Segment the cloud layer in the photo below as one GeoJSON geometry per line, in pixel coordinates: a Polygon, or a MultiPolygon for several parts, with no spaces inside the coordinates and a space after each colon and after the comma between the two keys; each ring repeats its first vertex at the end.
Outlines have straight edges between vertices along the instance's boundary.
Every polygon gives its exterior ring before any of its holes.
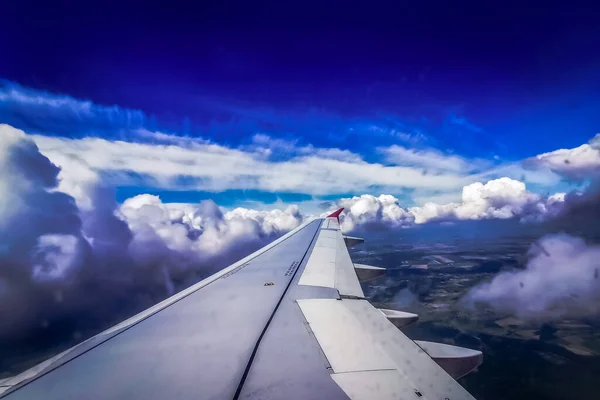
{"type": "Polygon", "coordinates": [[[497,213],[511,212],[518,201],[523,206],[535,201],[532,196],[560,187],[564,191],[571,190],[584,179],[597,175],[600,170],[600,153],[593,141],[577,148],[547,153],[518,162],[500,164],[485,160],[469,159],[432,149],[411,149],[396,145],[376,151],[382,161],[367,161],[359,154],[336,148],[317,148],[259,134],[255,134],[250,144],[234,148],[212,143],[202,138],[189,138],[137,129],[136,141],[117,141],[91,137],[76,139],[36,135],[32,136],[41,151],[54,163],[63,168],[61,175],[72,175],[67,179],[61,179],[61,190],[75,191],[65,186],[74,182],[76,187],[86,182],[101,179],[103,183],[114,186],[142,186],[162,190],[179,190],[213,192],[229,190],[243,190],[264,193],[288,193],[315,196],[334,196],[343,193],[406,193],[411,200],[419,199],[422,210],[414,210],[415,215],[422,214],[424,219],[417,218],[417,223],[430,219],[427,215],[440,219],[449,213],[454,213],[458,219],[469,219],[474,210],[467,210],[468,205],[479,207],[482,214],[495,207],[497,213]],[[496,183],[497,188],[471,186],[501,179],[529,184],[528,199],[504,198],[512,205],[503,209],[495,203],[486,205],[483,198],[499,198],[493,191],[505,191],[509,196],[526,194],[524,188],[508,188],[509,181],[496,183]],[[462,189],[464,208],[457,205],[443,209],[433,209],[434,198],[449,198],[462,189]],[[479,199],[464,196],[484,196],[479,199]]]}
{"type": "MultiPolygon", "coordinates": [[[[118,214],[127,224],[134,237],[128,249],[137,264],[146,264],[149,258],[155,260],[160,257],[178,259],[164,264],[169,268],[169,275],[203,267],[215,262],[220,256],[234,261],[236,258],[298,226],[303,220],[297,206],[291,206],[284,210],[260,211],[238,208],[226,213],[211,200],[204,201],[197,205],[183,204],[165,204],[155,195],[139,195],[125,201],[118,210],[118,214]],[[147,254],[149,248],[153,249],[151,254],[147,254]],[[156,252],[161,252],[161,257],[157,256],[156,252]]],[[[221,266],[217,263],[213,268],[221,266]]]]}
{"type": "Polygon", "coordinates": [[[454,171],[440,172],[436,174],[429,173],[426,167],[418,166],[385,165],[363,161],[359,155],[337,149],[316,149],[309,146],[297,148],[293,151],[285,150],[285,154],[292,157],[284,160],[273,160],[273,150],[259,141],[249,148],[234,149],[201,141],[188,141],[185,145],[169,143],[139,143],[107,140],[95,138],[71,139],[42,136],[37,135],[33,138],[44,154],[61,166],[71,163],[81,164],[94,174],[102,174],[106,182],[116,185],[145,185],[159,188],[216,191],[231,189],[258,190],[269,192],[287,192],[320,195],[354,192],[363,192],[377,188],[382,191],[418,188],[445,190],[460,188],[466,181],[465,176],[454,171]]]}
{"type": "Polygon", "coordinates": [[[393,145],[379,150],[384,155],[387,162],[396,165],[419,167],[434,172],[447,171],[451,171],[459,173],[464,173],[476,169],[478,163],[455,155],[448,155],[434,149],[413,149],[397,145],[393,145]]]}
{"type": "MultiPolygon", "coordinates": [[[[173,183],[217,190],[233,186],[321,193],[345,191],[372,190],[372,182],[378,182],[383,187],[432,187],[443,181],[447,188],[454,187],[465,179],[459,174],[433,173],[427,157],[445,157],[439,153],[416,153],[402,165],[385,166],[366,162],[351,153],[337,150],[295,146],[293,159],[274,160],[272,146],[288,146],[287,142],[273,144],[266,137],[257,137],[249,148],[233,149],[194,139],[174,140],[172,136],[151,135],[156,144],[120,142],[91,138],[77,140],[28,135],[7,125],[0,125],[0,216],[0,343],[0,354],[10,361],[12,348],[27,348],[31,343],[14,344],[19,341],[48,341],[48,348],[76,333],[85,335],[151,304],[238,259],[297,226],[309,217],[299,206],[263,211],[241,208],[226,211],[210,200],[195,204],[166,204],[158,196],[139,195],[117,204],[114,191],[106,183],[124,182],[141,177],[168,186],[173,183]],[[190,181],[178,182],[184,176],[190,181]]],[[[328,210],[345,207],[346,211],[341,217],[342,229],[346,232],[368,227],[405,228],[422,223],[490,219],[516,219],[522,221],[541,221],[564,214],[565,205],[595,198],[589,196],[541,195],[530,192],[523,182],[505,177],[484,182],[462,184],[462,200],[454,202],[429,202],[417,207],[403,207],[399,199],[389,194],[377,196],[365,194],[328,203],[328,210]]],[[[554,245],[559,261],[580,253],[582,269],[589,269],[587,262],[596,256],[596,251],[570,239],[554,245]]],[[[476,301],[493,303],[514,278],[500,278],[472,296],[476,301]]],[[[463,170],[461,159],[451,157],[445,161],[456,171],[463,170]]],[[[551,298],[530,312],[538,314],[559,300],[551,298]]],[[[572,300],[565,312],[580,311],[584,304],[572,300]]],[[[582,284],[575,280],[573,286],[579,289],[582,284]]]]}
{"type": "Polygon", "coordinates": [[[479,285],[472,289],[466,298],[468,302],[486,304],[501,312],[507,312],[525,318],[530,318],[540,320],[599,315],[600,309],[600,246],[587,245],[583,239],[563,234],[545,236],[532,246],[529,253],[530,257],[524,270],[499,273],[491,282],[479,285]]]}
{"type": "Polygon", "coordinates": [[[468,220],[491,219],[504,219],[517,218],[525,220],[530,219],[543,219],[549,215],[553,215],[560,210],[560,206],[564,198],[564,194],[560,193],[547,197],[542,196],[529,192],[526,188],[525,183],[510,178],[504,177],[483,183],[478,182],[462,187],[462,202],[443,204],[427,203],[421,207],[413,207],[409,210],[414,214],[416,223],[423,223],[436,220],[468,220]]]}
{"type": "Polygon", "coordinates": [[[581,180],[596,176],[600,173],[600,134],[597,134],[590,142],[571,149],[561,149],[538,155],[533,159],[528,162],[546,167],[568,179],[581,180]]]}
{"type": "Polygon", "coordinates": [[[12,82],[0,80],[0,114],[2,121],[28,130],[50,132],[57,134],[78,135],[106,133],[112,135],[116,131],[127,129],[137,129],[143,127],[147,119],[144,113],[138,110],[125,109],[115,105],[111,106],[104,106],[96,104],[88,100],[81,100],[65,95],[56,94],[24,87],[12,82]]]}

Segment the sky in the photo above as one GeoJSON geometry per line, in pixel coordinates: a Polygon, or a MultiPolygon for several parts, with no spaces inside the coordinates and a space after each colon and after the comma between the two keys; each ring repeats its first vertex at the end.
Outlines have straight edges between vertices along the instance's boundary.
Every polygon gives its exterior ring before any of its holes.
{"type": "Polygon", "coordinates": [[[0,5],[6,18],[0,30],[0,119],[5,137],[24,137],[11,144],[32,141],[42,155],[59,168],[55,189],[73,197],[79,210],[93,209],[97,188],[109,189],[116,207],[136,198],[159,199],[161,204],[190,205],[212,200],[224,213],[241,209],[260,212],[297,206],[303,217],[318,215],[344,203],[348,207],[347,230],[375,221],[396,226],[411,226],[433,221],[510,218],[537,220],[556,214],[565,197],[586,192],[593,185],[599,165],[600,95],[600,31],[593,2],[547,2],[544,7],[517,3],[376,2],[369,6],[332,2],[285,5],[266,2],[170,3],[168,8],[139,2],[57,2],[51,7],[31,0],[0,5]]]}
{"type": "MultiPolygon", "coordinates": [[[[374,146],[398,143],[398,137],[382,134],[392,132],[427,138],[427,145],[464,156],[516,160],[557,149],[577,147],[597,134],[599,101],[600,34],[593,2],[546,2],[544,7],[520,2],[375,2],[371,7],[344,2],[304,2],[295,6],[268,2],[171,2],[168,7],[149,6],[144,2],[86,2],[60,1],[49,7],[39,1],[4,2],[2,15],[11,15],[2,23],[0,77],[24,86],[128,110],[139,110],[145,115],[144,126],[181,135],[201,136],[232,147],[248,143],[255,132],[326,148],[343,148],[376,160],[374,146]]],[[[94,121],[101,126],[83,126],[62,121],[46,126],[47,134],[70,136],[116,136],[119,128],[141,124],[113,114],[97,118],[114,118],[120,121],[94,121]]]]}
{"type": "MultiPolygon", "coordinates": [[[[339,2],[287,6],[267,3],[223,2],[216,4],[173,3],[167,8],[132,2],[103,2],[92,5],[79,2],[58,2],[51,7],[29,1],[3,3],[5,19],[0,37],[2,92],[0,110],[2,121],[29,133],[60,138],[122,140],[132,143],[162,143],[155,136],[162,133],[163,144],[181,137],[190,145],[194,141],[254,152],[269,150],[268,161],[283,161],[324,151],[337,151],[336,157],[354,157],[370,164],[420,166],[451,175],[437,179],[409,178],[397,186],[382,178],[354,185],[329,183],[329,190],[308,185],[248,184],[197,185],[180,172],[169,184],[152,181],[137,171],[128,171],[129,177],[112,178],[119,201],[140,193],[154,193],[171,202],[191,202],[211,197],[230,207],[247,202],[295,202],[315,198],[391,193],[409,206],[439,197],[457,198],[463,185],[503,175],[463,178],[557,149],[578,147],[598,134],[600,77],[600,30],[593,16],[594,3],[548,3],[542,8],[518,3],[486,4],[466,2],[461,6],[441,2],[377,3],[368,8],[339,2]],[[421,153],[411,157],[406,151],[421,153]]],[[[552,178],[529,177],[528,186],[539,193],[572,189],[552,178]]],[[[521,179],[523,172],[514,170],[510,178],[521,179]]],[[[348,175],[338,175],[338,181],[350,179],[348,175]]]]}
{"type": "MultiPolygon", "coordinates": [[[[121,317],[123,300],[140,310],[258,248],[309,219],[345,206],[340,222],[344,232],[416,228],[428,224],[502,220],[518,223],[587,223],[597,217],[600,154],[600,27],[594,2],[545,2],[543,8],[518,2],[375,2],[363,3],[171,2],[160,7],[143,2],[41,2],[23,0],[2,2],[0,32],[0,204],[0,315],[0,335],[11,346],[23,338],[65,338],[65,332],[89,332],[121,317]]],[[[582,271],[594,271],[595,248],[588,249],[582,237],[541,240],[559,250],[554,284],[562,279],[561,261],[573,252],[582,252],[582,271]]],[[[478,299],[503,302],[512,289],[512,278],[504,278],[476,293],[478,299]]],[[[585,314],[586,306],[577,305],[577,315],[585,314]]],[[[586,277],[572,280],[577,288],[586,277]]],[[[542,310],[562,297],[540,305],[542,310]]]]}

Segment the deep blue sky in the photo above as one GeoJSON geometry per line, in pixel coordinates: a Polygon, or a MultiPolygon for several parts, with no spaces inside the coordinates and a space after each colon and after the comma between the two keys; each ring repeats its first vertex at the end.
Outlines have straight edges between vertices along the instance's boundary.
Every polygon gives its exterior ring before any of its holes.
{"type": "Polygon", "coordinates": [[[492,153],[516,159],[559,148],[579,146],[600,130],[600,27],[596,2],[431,1],[409,2],[272,2],[248,1],[190,2],[168,1],[157,7],[146,2],[103,1],[99,2],[18,0],[0,4],[0,76],[25,86],[66,94],[104,104],[142,110],[171,130],[214,137],[218,142],[237,143],[255,131],[299,137],[305,142],[321,146],[356,148],[360,139],[335,136],[341,127],[373,123],[404,131],[422,132],[434,138],[436,146],[472,156],[488,156],[492,153]]]}

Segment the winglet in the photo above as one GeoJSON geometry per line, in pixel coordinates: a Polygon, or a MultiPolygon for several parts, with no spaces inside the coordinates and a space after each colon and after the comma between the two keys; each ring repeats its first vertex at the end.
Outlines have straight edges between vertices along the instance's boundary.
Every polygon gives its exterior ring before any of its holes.
{"type": "Polygon", "coordinates": [[[334,217],[338,219],[338,223],[339,221],[339,216],[344,209],[343,207],[341,208],[327,216],[327,218],[331,218],[334,217]]]}

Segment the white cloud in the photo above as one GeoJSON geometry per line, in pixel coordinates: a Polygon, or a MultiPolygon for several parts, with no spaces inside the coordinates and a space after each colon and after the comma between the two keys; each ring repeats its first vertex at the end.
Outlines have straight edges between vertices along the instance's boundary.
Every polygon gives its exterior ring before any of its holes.
{"type": "MultiPolygon", "coordinates": [[[[361,227],[382,226],[390,228],[405,227],[436,221],[444,221],[517,218],[523,221],[539,221],[555,215],[562,209],[565,193],[558,193],[547,197],[537,195],[527,191],[524,183],[506,178],[464,186],[461,203],[427,203],[421,207],[403,208],[398,198],[388,194],[376,196],[368,194],[341,199],[331,204],[329,211],[321,213],[323,217],[339,207],[346,208],[340,217],[342,231],[348,232],[361,227]]],[[[189,229],[204,230],[207,221],[218,221],[229,226],[215,230],[228,242],[234,237],[241,236],[235,230],[253,237],[272,234],[279,235],[294,228],[311,216],[300,209],[306,209],[305,204],[289,206],[285,209],[263,210],[240,208],[226,211],[210,202],[202,202],[203,206],[187,204],[162,203],[157,196],[141,195],[126,200],[120,209],[124,219],[128,222],[133,232],[137,231],[136,221],[140,220],[153,226],[152,234],[158,234],[167,245],[172,240],[177,240],[177,235],[169,230],[174,223],[184,223],[189,229]],[[204,208],[208,203],[212,205],[208,214],[204,208]],[[158,226],[166,224],[164,230],[158,226]],[[156,218],[157,224],[151,223],[156,218]],[[236,225],[233,231],[230,226],[236,225]],[[206,215],[213,216],[207,219],[206,215]]],[[[222,249],[222,240],[217,236],[208,248],[222,249]]]]}
{"type": "Polygon", "coordinates": [[[395,165],[422,168],[433,171],[449,171],[465,173],[475,168],[473,160],[467,160],[459,156],[446,154],[434,149],[421,149],[408,148],[396,145],[378,149],[384,155],[387,162],[395,165]]]}
{"type": "Polygon", "coordinates": [[[37,245],[33,253],[33,258],[32,277],[36,280],[51,280],[64,279],[68,274],[72,273],[71,269],[80,267],[82,259],[82,244],[79,238],[72,235],[50,234],[39,236],[37,245]]]}
{"type": "Polygon", "coordinates": [[[558,185],[561,181],[561,176],[549,169],[533,163],[529,159],[521,162],[513,162],[502,164],[474,175],[472,176],[476,180],[484,180],[497,179],[501,177],[507,177],[543,187],[549,188],[558,185]]]}
{"type": "Polygon", "coordinates": [[[559,187],[571,190],[575,189],[583,181],[596,178],[600,171],[600,133],[586,144],[570,149],[561,149],[541,154],[519,161],[502,163],[492,168],[484,169],[480,172],[470,177],[476,180],[486,180],[504,177],[520,180],[544,190],[559,187]]]}
{"type": "Polygon", "coordinates": [[[410,208],[410,212],[414,217],[415,223],[420,224],[426,223],[431,221],[444,220],[451,220],[456,219],[455,209],[461,204],[457,203],[439,204],[431,202],[426,202],[423,206],[410,208]]]}
{"type": "Polygon", "coordinates": [[[4,249],[10,249],[12,245],[25,247],[32,245],[39,235],[47,233],[71,233],[78,229],[78,222],[76,218],[76,209],[70,197],[58,192],[52,192],[58,182],[57,176],[59,169],[40,153],[34,142],[22,131],[0,124],[0,193],[0,241],[4,249]],[[28,232],[34,231],[37,236],[25,239],[21,237],[23,231],[28,232]],[[55,222],[64,218],[69,222],[59,226],[53,226],[55,222]],[[34,220],[23,225],[27,215],[35,215],[34,220]]]}
{"type": "MultiPolygon", "coordinates": [[[[138,129],[146,118],[140,112],[103,107],[65,97],[2,90],[0,102],[25,109],[53,110],[72,119],[96,120],[100,130],[111,124],[137,129],[137,135],[148,143],[112,141],[90,137],[79,139],[30,135],[0,123],[0,234],[0,329],[17,327],[28,318],[33,327],[45,314],[58,315],[83,309],[86,318],[102,318],[99,311],[121,306],[119,295],[149,297],[156,300],[173,291],[177,283],[184,284],[238,259],[298,225],[308,217],[297,205],[273,210],[238,208],[226,212],[210,200],[197,204],[165,204],[157,196],[139,195],[117,206],[113,193],[98,186],[106,184],[146,184],[160,188],[181,188],[211,191],[231,189],[253,189],[271,192],[296,192],[317,195],[377,192],[398,193],[408,188],[420,193],[435,193],[437,202],[425,201],[422,207],[403,208],[397,198],[386,193],[377,197],[367,194],[337,201],[348,210],[340,217],[344,232],[363,226],[407,227],[432,221],[498,218],[518,218],[525,221],[544,219],[559,212],[566,196],[562,193],[547,197],[531,193],[520,179],[522,174],[527,182],[554,184],[560,175],[578,176],[597,172],[598,137],[578,148],[539,155],[530,170],[517,163],[496,168],[493,172],[502,178],[486,182],[490,170],[472,176],[488,164],[429,149],[417,150],[396,146],[382,150],[391,166],[366,161],[359,155],[343,149],[322,149],[256,134],[251,145],[233,149],[196,138],[186,138],[138,129]],[[67,300],[61,306],[43,301],[57,293],[67,300]],[[462,198],[449,203],[447,198],[462,187],[462,198]]],[[[557,246],[560,261],[573,259],[588,273],[599,251],[569,240],[557,246]]],[[[502,277],[487,295],[478,291],[478,300],[492,302],[504,296],[502,287],[515,283],[502,277]]],[[[531,313],[558,306],[562,297],[549,297],[531,313]]],[[[568,278],[569,284],[591,299],[582,279],[568,278]]],[[[587,313],[584,302],[568,306],[587,313]]],[[[413,138],[396,132],[398,138],[411,143],[413,138]]],[[[562,275],[552,273],[554,285],[562,275]]],[[[531,274],[537,280],[537,266],[531,274]]],[[[532,293],[519,300],[529,301],[532,293]]]]}
{"type": "Polygon", "coordinates": [[[224,218],[229,221],[240,220],[251,220],[255,221],[260,225],[263,232],[267,234],[281,234],[292,230],[301,224],[305,218],[297,205],[291,205],[283,210],[279,209],[275,209],[266,211],[262,211],[244,208],[240,207],[225,213],[224,218]]]}
{"type": "Polygon", "coordinates": [[[161,132],[150,131],[141,127],[140,129],[135,130],[135,135],[140,138],[147,140],[155,144],[172,145],[176,145],[182,147],[187,147],[200,144],[210,144],[210,141],[200,137],[180,136],[172,135],[161,132]]]}
{"type": "Polygon", "coordinates": [[[290,159],[282,161],[270,161],[266,159],[264,151],[247,151],[210,144],[194,142],[185,147],[174,145],[133,143],[92,138],[70,139],[41,136],[33,137],[43,153],[59,165],[65,165],[65,160],[85,163],[92,174],[101,174],[110,184],[146,184],[161,188],[181,188],[211,191],[220,191],[228,189],[253,189],[274,192],[294,192],[321,195],[349,192],[365,192],[377,186],[381,190],[397,190],[403,188],[425,188],[439,190],[451,190],[459,188],[467,182],[467,178],[456,171],[441,172],[437,174],[428,173],[423,167],[401,166],[386,166],[361,160],[359,156],[340,149],[316,149],[308,146],[297,149],[297,154],[290,159]]]}
{"type": "Polygon", "coordinates": [[[359,225],[377,224],[389,227],[404,227],[436,221],[499,219],[517,218],[523,221],[536,221],[555,216],[561,211],[565,196],[563,192],[547,197],[528,192],[523,182],[504,177],[484,183],[478,182],[463,187],[461,202],[441,203],[428,202],[418,207],[402,208],[398,199],[390,195],[381,195],[377,197],[368,194],[342,199],[336,202],[336,207],[344,207],[348,210],[342,216],[342,229],[348,231],[355,230],[359,225]]]}
{"type": "Polygon", "coordinates": [[[465,158],[431,149],[413,149],[396,145],[378,150],[390,165],[364,161],[359,154],[336,148],[325,149],[301,144],[294,140],[274,139],[264,134],[254,134],[251,144],[236,148],[225,147],[199,138],[184,138],[158,132],[138,131],[139,136],[152,143],[112,141],[97,138],[71,139],[57,137],[33,136],[41,151],[57,165],[64,167],[60,177],[60,189],[68,192],[76,198],[80,207],[89,206],[89,199],[84,198],[86,182],[100,180],[109,185],[141,185],[164,189],[199,190],[217,192],[231,189],[299,193],[320,196],[341,193],[396,193],[410,189],[414,191],[416,204],[424,206],[428,203],[444,204],[468,184],[506,177],[528,183],[535,192],[545,192],[554,187],[564,191],[574,189],[561,184],[563,177],[582,179],[596,172],[598,151],[591,143],[573,149],[547,153],[523,161],[495,165],[490,161],[465,158]],[[565,164],[563,159],[565,151],[572,160],[565,164]]]}
{"type": "Polygon", "coordinates": [[[0,86],[0,108],[4,107],[14,115],[26,115],[30,118],[35,117],[54,118],[63,122],[85,121],[88,128],[92,126],[99,129],[113,125],[123,128],[128,127],[132,128],[142,126],[146,119],[145,114],[139,110],[124,109],[116,105],[108,106],[96,104],[91,101],[77,99],[70,96],[32,89],[7,81],[1,81],[0,86]]]}
{"type": "MultiPolygon", "coordinates": [[[[90,113],[94,107],[102,107],[94,105],[91,101],[84,101],[75,99],[69,96],[52,94],[47,92],[40,92],[36,90],[27,89],[17,85],[3,85],[0,91],[0,102],[15,103],[31,107],[40,106],[45,106],[53,108],[62,108],[64,107],[72,109],[76,112],[85,114],[90,113]]],[[[107,113],[111,108],[106,108],[107,113]]]]}
{"type": "Polygon", "coordinates": [[[456,213],[459,219],[479,219],[492,217],[504,219],[509,218],[522,213],[523,209],[527,204],[535,202],[539,200],[538,196],[527,191],[525,183],[505,177],[490,181],[485,184],[478,182],[464,187],[462,193],[462,205],[456,209],[456,213]]]}
{"type": "Polygon", "coordinates": [[[599,149],[600,147],[600,133],[598,133],[588,142],[591,147],[595,149],[599,149]]]}
{"type": "MultiPolygon", "coordinates": [[[[412,132],[407,130],[408,128],[399,129],[388,126],[382,125],[366,124],[368,125],[350,128],[350,131],[364,131],[371,135],[392,137],[404,143],[415,145],[426,143],[431,139],[418,129],[411,128],[412,132]]],[[[387,122],[394,126],[403,126],[402,121],[392,119],[394,118],[387,117],[387,122]]]]}
{"type": "MultiPolygon", "coordinates": [[[[270,162],[254,153],[198,141],[189,143],[187,147],[110,141],[92,138],[76,140],[35,136],[36,140],[47,155],[64,167],[60,174],[60,189],[74,195],[82,209],[90,209],[91,203],[88,187],[99,179],[99,173],[104,180],[109,170],[114,173],[107,179],[130,179],[131,172],[150,176],[167,186],[171,180],[184,176],[197,178],[191,187],[217,191],[233,187],[258,189],[268,191],[289,191],[320,193],[367,190],[376,183],[388,189],[409,184],[425,186],[425,190],[439,190],[440,187],[428,188],[435,182],[445,181],[442,186],[455,185],[465,179],[453,174],[454,182],[445,175],[423,174],[413,167],[386,167],[382,165],[332,159],[319,155],[298,156],[288,161],[270,162]]],[[[514,217],[526,220],[542,219],[557,212],[561,203],[560,199],[537,195],[527,190],[525,183],[506,177],[484,183],[478,182],[463,186],[461,202],[426,202],[420,207],[402,208],[397,198],[390,195],[373,196],[369,195],[339,200],[338,205],[349,208],[348,217],[343,224],[344,229],[351,230],[362,224],[375,223],[390,226],[404,226],[442,220],[469,220],[496,218],[505,219],[514,217]]],[[[422,166],[431,161],[423,161],[430,156],[439,156],[434,152],[419,153],[417,158],[422,166]]],[[[257,221],[263,212],[247,210],[245,215],[257,221]]],[[[450,158],[449,165],[459,168],[463,162],[450,158]]],[[[268,143],[268,138],[263,135],[254,140],[259,144],[268,143]]],[[[269,223],[270,219],[266,217],[257,224],[269,223]]],[[[265,225],[262,233],[269,231],[265,225]]],[[[307,149],[299,147],[301,153],[307,149]]],[[[290,219],[290,226],[296,222],[290,219]]]]}
{"type": "MultiPolygon", "coordinates": [[[[240,170],[259,188],[325,191],[324,186],[333,186],[334,190],[363,189],[375,181],[397,185],[409,179],[428,181],[423,186],[435,186],[430,179],[451,180],[448,175],[426,176],[409,167],[387,167],[370,163],[327,159],[320,155],[301,155],[288,161],[270,162],[249,152],[195,141],[185,146],[136,144],[95,139],[73,140],[35,137],[45,153],[63,167],[62,171],[39,151],[31,137],[7,125],[0,125],[0,225],[0,281],[3,289],[0,293],[0,332],[19,332],[25,329],[38,329],[40,318],[63,321],[66,316],[89,319],[101,325],[107,323],[106,317],[121,311],[123,300],[154,302],[173,292],[177,286],[188,284],[238,259],[297,226],[308,217],[295,206],[277,210],[254,210],[240,207],[226,212],[210,200],[195,204],[165,204],[157,196],[141,195],[128,199],[120,206],[115,203],[114,193],[100,186],[109,172],[120,178],[129,173],[145,174],[166,182],[187,172],[210,187],[221,187],[218,180],[240,183],[240,170]]],[[[466,185],[460,203],[430,203],[418,208],[405,209],[394,196],[384,194],[377,197],[368,194],[339,200],[339,205],[348,208],[341,218],[344,232],[364,226],[409,227],[416,223],[441,220],[500,218],[540,219],[552,214],[564,202],[564,194],[547,197],[531,194],[523,183],[507,178],[466,185]]],[[[448,186],[456,185],[462,180],[458,178],[448,186]]]]}
{"type": "Polygon", "coordinates": [[[175,290],[176,285],[188,284],[240,258],[300,224],[304,217],[295,205],[282,210],[257,211],[240,208],[225,213],[212,200],[197,204],[164,204],[157,196],[143,195],[126,200],[119,208],[114,199],[114,193],[97,185],[96,175],[78,171],[80,157],[65,157],[66,168],[62,171],[41,154],[31,138],[20,131],[6,125],[0,125],[0,186],[3,194],[0,198],[0,279],[3,288],[0,294],[0,334],[17,333],[27,330],[32,332],[39,328],[39,319],[83,318],[105,324],[112,314],[120,315],[124,295],[133,308],[138,301],[157,301],[175,290]],[[67,179],[85,182],[80,186],[66,186],[90,201],[79,208],[73,198],[58,189],[59,173],[67,179]]]}
{"type": "Polygon", "coordinates": [[[597,175],[600,171],[600,149],[594,144],[598,142],[597,136],[588,144],[584,144],[578,147],[570,149],[561,149],[535,156],[535,161],[538,165],[546,167],[555,172],[571,179],[585,179],[597,175]]]}
{"type": "Polygon", "coordinates": [[[205,260],[211,256],[221,255],[236,246],[246,246],[256,241],[261,242],[274,238],[298,226],[304,219],[297,206],[291,206],[283,210],[258,211],[240,208],[225,212],[213,202],[209,200],[196,205],[188,204],[165,204],[156,196],[144,194],[126,200],[119,209],[119,213],[127,223],[133,234],[133,249],[143,249],[157,244],[175,252],[190,255],[194,261],[205,260]]]}
{"type": "Polygon", "coordinates": [[[420,206],[424,205],[426,203],[432,203],[443,204],[455,202],[459,202],[461,199],[461,191],[458,190],[449,192],[444,192],[428,190],[414,190],[411,194],[412,199],[415,205],[420,206]]]}
{"type": "Polygon", "coordinates": [[[258,133],[253,136],[251,145],[243,146],[240,149],[253,154],[262,156],[267,160],[275,161],[297,157],[303,157],[310,156],[346,162],[362,162],[361,156],[350,151],[336,148],[315,148],[312,144],[304,145],[300,145],[298,139],[290,140],[278,138],[273,138],[265,134],[258,133]]]}
{"type": "Polygon", "coordinates": [[[93,200],[90,196],[93,191],[89,188],[102,184],[102,180],[99,173],[90,168],[87,162],[77,154],[66,154],[59,152],[48,151],[52,154],[51,162],[60,167],[60,171],[58,175],[58,182],[57,191],[67,193],[75,198],[80,209],[93,210],[93,200]]]}
{"type": "Polygon", "coordinates": [[[377,197],[367,194],[363,195],[342,199],[337,202],[337,207],[343,207],[346,209],[340,218],[342,231],[351,231],[362,225],[378,224],[391,227],[401,227],[413,225],[414,217],[408,211],[400,206],[397,198],[391,195],[383,194],[377,197]]]}
{"type": "MultiPolygon", "coordinates": [[[[527,191],[525,183],[505,177],[489,181],[485,184],[478,182],[465,186],[462,192],[462,201],[458,203],[438,204],[429,202],[421,207],[410,207],[410,211],[415,217],[415,223],[423,223],[435,220],[473,220],[494,218],[499,219],[507,219],[516,217],[525,218],[532,216],[543,218],[545,214],[549,212],[549,205],[556,205],[560,200],[561,196],[555,196],[550,199],[527,191]]],[[[564,193],[562,199],[564,200],[564,193]]]]}
{"type": "Polygon", "coordinates": [[[545,319],[599,315],[600,309],[600,246],[587,245],[583,239],[565,235],[547,235],[530,248],[530,258],[524,270],[499,273],[491,282],[479,285],[472,289],[466,298],[471,303],[484,303],[503,312],[509,312],[523,318],[545,319]]]}

